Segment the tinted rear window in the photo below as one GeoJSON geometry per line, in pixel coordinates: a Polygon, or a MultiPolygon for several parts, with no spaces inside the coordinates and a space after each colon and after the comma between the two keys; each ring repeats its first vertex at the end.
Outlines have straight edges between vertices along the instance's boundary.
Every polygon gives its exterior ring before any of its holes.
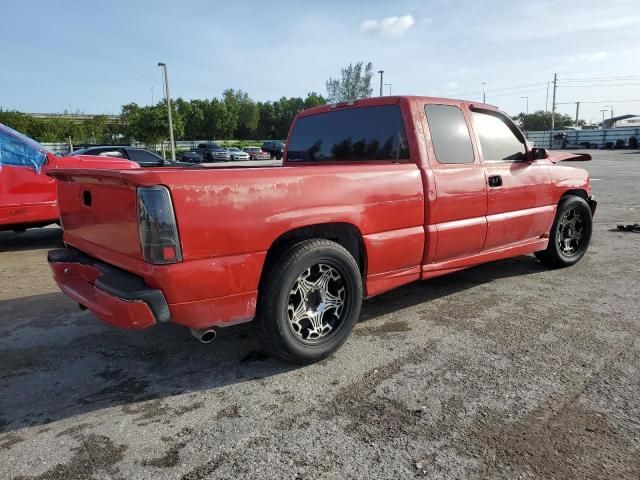
{"type": "Polygon", "coordinates": [[[349,108],[300,118],[295,124],[289,143],[287,161],[361,161],[384,160],[408,160],[409,152],[405,128],[399,105],[386,105],[357,108],[349,108]]]}

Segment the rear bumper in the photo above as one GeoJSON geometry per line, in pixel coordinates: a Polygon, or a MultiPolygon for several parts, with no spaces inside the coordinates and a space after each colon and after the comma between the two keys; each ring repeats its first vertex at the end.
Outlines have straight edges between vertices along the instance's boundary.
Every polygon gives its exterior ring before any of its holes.
{"type": "Polygon", "coordinates": [[[75,249],[66,248],[49,251],[48,260],[56,282],[63,292],[89,310],[104,322],[120,328],[135,329],[147,328],[158,322],[167,322],[170,318],[169,308],[162,292],[157,289],[149,288],[141,278],[87,256],[75,249]]]}

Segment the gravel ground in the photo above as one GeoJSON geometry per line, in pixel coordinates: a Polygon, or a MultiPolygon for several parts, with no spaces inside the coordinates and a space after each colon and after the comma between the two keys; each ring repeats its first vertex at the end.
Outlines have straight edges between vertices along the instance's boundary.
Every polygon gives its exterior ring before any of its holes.
{"type": "Polygon", "coordinates": [[[596,160],[582,165],[590,171],[599,202],[591,251],[576,267],[548,271],[532,255],[496,262],[430,281],[412,284],[365,302],[361,320],[347,344],[334,357],[309,367],[295,367],[262,355],[250,327],[227,330],[211,345],[198,344],[185,329],[164,325],[139,332],[120,331],[101,324],[58,291],[50,277],[44,252],[60,243],[59,230],[50,228],[17,235],[0,233],[0,478],[45,480],[104,479],[301,478],[515,478],[640,479],[640,234],[615,231],[616,222],[640,222],[640,152],[592,152],[596,160]]]}

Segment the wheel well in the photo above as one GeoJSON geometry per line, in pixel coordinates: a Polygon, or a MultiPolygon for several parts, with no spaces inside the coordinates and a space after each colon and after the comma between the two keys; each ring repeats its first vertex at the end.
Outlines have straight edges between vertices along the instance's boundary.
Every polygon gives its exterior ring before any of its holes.
{"type": "Polygon", "coordinates": [[[261,276],[259,290],[262,285],[262,282],[270,268],[277,259],[281,252],[289,246],[304,240],[317,238],[331,240],[339,244],[349,252],[357,262],[362,277],[364,278],[366,270],[366,257],[363,239],[361,233],[354,225],[346,223],[327,223],[302,227],[291,230],[283,234],[275,240],[268,250],[261,276]]]}
{"type": "Polygon", "coordinates": [[[588,196],[586,191],[582,189],[571,189],[573,190],[568,190],[563,193],[561,197],[562,198],[569,196],[578,196],[586,200],[588,200],[588,196]]]}

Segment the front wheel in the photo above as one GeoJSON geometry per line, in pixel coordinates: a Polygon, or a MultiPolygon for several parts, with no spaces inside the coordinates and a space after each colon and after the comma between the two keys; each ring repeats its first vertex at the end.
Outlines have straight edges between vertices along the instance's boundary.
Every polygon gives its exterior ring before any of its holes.
{"type": "Polygon", "coordinates": [[[558,268],[570,266],[578,262],[585,254],[590,244],[592,233],[592,214],[588,204],[583,198],[576,196],[568,196],[561,199],[554,222],[551,229],[548,246],[546,250],[535,252],[535,256],[543,263],[553,268],[558,268]]]}
{"type": "Polygon", "coordinates": [[[299,242],[281,251],[268,273],[260,293],[259,322],[265,347],[273,354],[287,361],[304,364],[316,362],[328,356],[335,351],[346,341],[359,317],[363,294],[362,281],[357,263],[348,251],[337,243],[323,239],[313,239],[299,242]]]}

